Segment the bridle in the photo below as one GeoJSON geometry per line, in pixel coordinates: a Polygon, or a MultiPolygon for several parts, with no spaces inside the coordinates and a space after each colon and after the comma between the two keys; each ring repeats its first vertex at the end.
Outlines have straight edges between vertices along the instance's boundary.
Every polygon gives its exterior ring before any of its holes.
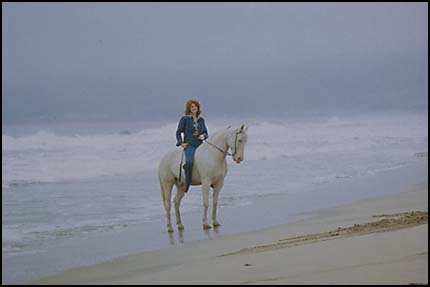
{"type": "Polygon", "coordinates": [[[223,151],[222,149],[211,143],[206,140],[202,141],[210,145],[215,148],[219,151],[233,157],[234,156],[236,155],[237,151],[237,138],[239,133],[240,135],[241,131],[240,131],[236,133],[235,137],[235,141],[234,152],[233,154],[229,152],[228,153],[228,149],[227,147],[227,151],[223,151]]]}

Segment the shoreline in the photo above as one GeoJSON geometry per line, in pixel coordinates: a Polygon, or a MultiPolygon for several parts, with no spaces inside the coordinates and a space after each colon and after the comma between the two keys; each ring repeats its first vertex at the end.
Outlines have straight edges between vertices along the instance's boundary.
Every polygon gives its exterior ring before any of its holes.
{"type": "Polygon", "coordinates": [[[417,284],[428,283],[428,223],[422,221],[418,224],[407,225],[394,222],[394,229],[377,228],[366,234],[353,232],[346,236],[332,236],[327,232],[351,230],[358,226],[370,226],[369,223],[389,219],[400,219],[410,216],[413,210],[417,216],[424,216],[416,211],[428,212],[428,189],[427,184],[410,191],[357,201],[351,204],[333,208],[328,208],[307,212],[308,217],[299,221],[238,234],[226,235],[208,240],[191,241],[180,245],[123,257],[99,264],[73,269],[60,274],[31,282],[31,284],[251,284],[327,284],[331,283],[368,284],[372,283],[417,284]],[[299,235],[302,241],[298,244],[291,244],[293,238],[298,239],[299,235]]]}
{"type": "MultiPolygon", "coordinates": [[[[46,248],[37,253],[9,256],[3,254],[2,279],[3,284],[21,284],[60,274],[71,269],[99,264],[134,254],[139,254],[156,251],[168,248],[181,249],[192,244],[201,244],[205,242],[243,234],[253,234],[287,224],[297,222],[307,218],[312,219],[315,215],[324,217],[330,210],[362,200],[371,199],[413,190],[427,183],[427,162],[422,162],[415,165],[383,172],[354,179],[339,179],[330,184],[316,185],[314,189],[304,193],[299,192],[273,195],[259,197],[257,201],[249,205],[244,205],[237,208],[222,206],[219,215],[221,227],[216,229],[201,230],[201,212],[184,213],[182,217],[186,229],[181,232],[168,233],[165,228],[165,217],[143,224],[131,225],[123,229],[83,235],[77,238],[72,238],[50,244],[45,244],[46,248]],[[326,210],[320,214],[320,210],[326,210]]],[[[196,194],[190,194],[195,198],[201,196],[196,188],[196,194]]],[[[325,225],[316,225],[317,229],[325,225]]],[[[258,239],[255,243],[259,245],[258,239]]]]}

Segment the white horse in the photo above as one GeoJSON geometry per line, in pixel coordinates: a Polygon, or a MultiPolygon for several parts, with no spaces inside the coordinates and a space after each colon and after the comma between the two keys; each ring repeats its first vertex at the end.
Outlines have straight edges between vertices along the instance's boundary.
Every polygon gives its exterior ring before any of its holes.
{"type": "MultiPolygon", "coordinates": [[[[209,191],[211,186],[213,189],[213,201],[212,218],[213,226],[216,227],[220,225],[216,218],[219,193],[224,183],[224,178],[227,173],[227,167],[226,156],[231,155],[237,164],[244,160],[244,148],[247,141],[247,127],[244,125],[237,129],[227,128],[217,132],[212,135],[196,149],[192,173],[191,185],[202,185],[203,199],[203,228],[207,229],[211,228],[207,221],[207,211],[209,204],[209,191]],[[232,153],[227,152],[230,149],[232,153]]],[[[185,173],[181,165],[185,164],[185,156],[181,148],[169,152],[163,156],[159,164],[159,168],[158,172],[163,202],[167,215],[167,224],[168,232],[173,232],[170,213],[172,188],[175,184],[177,191],[174,200],[177,226],[180,231],[184,228],[181,221],[180,210],[180,204],[182,199],[185,194],[185,173]]]]}

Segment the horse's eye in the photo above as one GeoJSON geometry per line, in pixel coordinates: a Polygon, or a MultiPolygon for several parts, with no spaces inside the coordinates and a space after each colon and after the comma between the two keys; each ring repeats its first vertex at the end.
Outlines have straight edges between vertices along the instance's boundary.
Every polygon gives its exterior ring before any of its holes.
{"type": "Polygon", "coordinates": [[[242,140],[238,140],[239,143],[244,142],[242,140]]]}

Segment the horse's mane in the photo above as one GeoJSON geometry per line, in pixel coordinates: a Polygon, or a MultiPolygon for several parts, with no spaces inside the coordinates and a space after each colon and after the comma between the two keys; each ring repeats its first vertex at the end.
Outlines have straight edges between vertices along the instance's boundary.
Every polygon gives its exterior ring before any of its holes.
{"type": "Polygon", "coordinates": [[[228,133],[233,129],[231,128],[233,127],[229,126],[228,127],[220,129],[213,133],[209,135],[209,139],[216,139],[220,136],[222,135],[226,135],[228,133]]]}

